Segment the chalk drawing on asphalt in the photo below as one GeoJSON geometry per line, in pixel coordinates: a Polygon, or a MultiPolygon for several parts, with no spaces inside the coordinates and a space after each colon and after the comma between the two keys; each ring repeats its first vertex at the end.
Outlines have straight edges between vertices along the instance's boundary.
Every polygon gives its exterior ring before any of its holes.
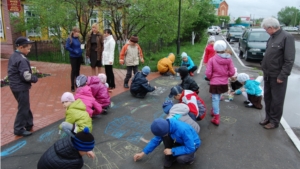
{"type": "Polygon", "coordinates": [[[95,156],[95,160],[94,158],[95,163],[91,165],[91,166],[85,163],[84,164],[87,168],[92,169],[119,169],[117,165],[115,163],[111,162],[110,163],[110,159],[116,160],[115,157],[111,157],[111,158],[107,155],[102,152],[97,146],[95,146],[93,152],[94,150],[95,156]]]}
{"type": "Polygon", "coordinates": [[[221,121],[228,124],[232,124],[236,123],[237,119],[233,118],[229,116],[221,116],[221,121]]]}
{"type": "Polygon", "coordinates": [[[138,139],[146,133],[150,132],[150,126],[151,124],[147,121],[139,119],[135,119],[131,117],[126,115],[119,118],[116,118],[107,125],[105,130],[105,134],[111,135],[112,137],[119,138],[117,139],[123,138],[130,142],[134,142],[137,143],[141,140],[138,139]]]}
{"type": "Polygon", "coordinates": [[[176,86],[179,82],[180,81],[176,80],[172,79],[174,80],[170,79],[172,80],[166,79],[157,79],[159,80],[155,80],[155,84],[156,83],[160,85],[167,86],[176,86]]]}
{"type": "Polygon", "coordinates": [[[150,95],[154,95],[157,96],[162,94],[168,89],[165,87],[157,87],[154,91],[149,93],[150,95]]]}
{"type": "Polygon", "coordinates": [[[233,104],[229,104],[225,107],[227,107],[231,109],[237,109],[239,107],[237,105],[233,104]]]}
{"type": "Polygon", "coordinates": [[[7,156],[11,154],[12,154],[17,151],[23,147],[27,144],[27,141],[25,140],[24,140],[17,142],[17,143],[10,147],[5,149],[2,151],[1,152],[1,157],[7,156]]]}
{"type": "Polygon", "coordinates": [[[143,105],[139,105],[141,106],[134,108],[135,109],[131,110],[131,114],[135,113],[138,109],[143,108],[151,105],[149,104],[145,104],[143,105]]]}
{"type": "Polygon", "coordinates": [[[112,151],[122,159],[132,158],[133,157],[135,153],[143,151],[142,150],[142,149],[134,145],[129,142],[125,141],[114,141],[116,142],[111,142],[107,143],[111,151],[112,151]]]}

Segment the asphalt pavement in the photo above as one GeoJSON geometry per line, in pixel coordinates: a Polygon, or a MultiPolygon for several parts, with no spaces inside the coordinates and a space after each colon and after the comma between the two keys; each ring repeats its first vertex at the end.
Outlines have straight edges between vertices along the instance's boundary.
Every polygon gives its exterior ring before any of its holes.
{"type": "MultiPolygon", "coordinates": [[[[200,135],[202,143],[196,154],[195,161],[192,165],[180,165],[175,163],[172,168],[177,169],[231,169],[235,168],[242,169],[272,169],[276,168],[300,169],[300,154],[287,134],[282,126],[274,130],[267,130],[258,124],[264,117],[264,110],[260,110],[244,107],[244,99],[242,95],[234,97],[234,100],[229,102],[221,101],[220,106],[220,111],[221,121],[218,127],[210,123],[211,118],[208,113],[204,120],[198,122],[201,128],[200,135]]],[[[164,118],[165,116],[162,110],[162,104],[170,92],[170,88],[180,82],[180,78],[172,76],[168,77],[161,76],[151,81],[150,84],[159,88],[144,99],[137,99],[132,97],[128,91],[112,98],[113,103],[108,114],[98,119],[93,119],[93,134],[95,138],[96,144],[94,149],[96,156],[94,160],[84,157],[84,169],[144,169],[163,168],[163,144],[159,145],[153,152],[137,162],[133,161],[133,154],[141,151],[146,144],[153,136],[150,130],[151,122],[156,118],[164,118]]],[[[31,169],[35,168],[40,157],[54,142],[61,138],[67,136],[63,133],[58,135],[58,126],[62,120],[36,132],[34,132],[32,136],[20,139],[1,147],[1,167],[7,169],[31,169]]],[[[205,69],[202,67],[198,74],[195,74],[194,78],[200,87],[200,91],[199,96],[205,101],[208,111],[211,107],[211,99],[207,82],[203,78],[205,69]]],[[[257,69],[243,67],[237,59],[233,57],[234,64],[237,68],[239,73],[244,72],[249,74],[251,78],[255,78],[260,74],[257,69]]]]}

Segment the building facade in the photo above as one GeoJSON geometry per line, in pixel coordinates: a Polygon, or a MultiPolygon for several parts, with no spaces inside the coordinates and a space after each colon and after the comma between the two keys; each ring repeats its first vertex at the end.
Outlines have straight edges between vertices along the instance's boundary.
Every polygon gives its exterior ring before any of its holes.
{"type": "Polygon", "coordinates": [[[3,0],[1,1],[0,14],[0,30],[1,48],[1,58],[9,58],[9,56],[13,53],[14,49],[13,44],[12,31],[10,21],[9,15],[10,17],[9,7],[7,2],[8,2],[7,0],[3,0]]]}

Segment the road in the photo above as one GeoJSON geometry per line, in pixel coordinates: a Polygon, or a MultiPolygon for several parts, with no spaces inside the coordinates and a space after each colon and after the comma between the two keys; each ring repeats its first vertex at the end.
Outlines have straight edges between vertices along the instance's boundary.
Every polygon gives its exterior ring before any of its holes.
{"type": "MultiPolygon", "coordinates": [[[[290,128],[292,128],[295,133],[298,137],[300,140],[300,106],[299,102],[300,98],[300,91],[298,86],[300,83],[300,56],[299,58],[300,52],[300,41],[295,41],[296,51],[296,55],[294,64],[291,75],[289,76],[288,85],[285,101],[284,110],[283,116],[290,128]]],[[[260,61],[245,61],[244,59],[240,59],[243,64],[248,67],[252,67],[261,70],[261,68],[260,61]]],[[[233,50],[237,57],[239,53],[238,42],[231,42],[229,43],[233,50]]],[[[220,36],[216,36],[216,39],[222,39],[221,34],[220,36]]]]}

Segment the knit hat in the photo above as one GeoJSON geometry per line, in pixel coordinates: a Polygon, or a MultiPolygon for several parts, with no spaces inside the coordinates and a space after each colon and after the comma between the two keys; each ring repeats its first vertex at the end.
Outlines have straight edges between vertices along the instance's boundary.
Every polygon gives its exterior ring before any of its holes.
{"type": "Polygon", "coordinates": [[[165,101],[162,106],[164,113],[169,114],[169,110],[171,109],[173,105],[173,101],[168,99],[168,100],[165,101]]]}
{"type": "Polygon", "coordinates": [[[172,86],[171,91],[169,95],[169,98],[171,98],[177,95],[182,93],[183,90],[181,86],[178,85],[173,87],[172,86]]]}
{"type": "Polygon", "coordinates": [[[151,129],[152,133],[156,136],[158,136],[162,137],[169,133],[169,122],[167,120],[160,118],[156,119],[155,119],[151,125],[151,129]]]}
{"type": "Polygon", "coordinates": [[[182,103],[176,103],[178,104],[174,104],[173,107],[171,107],[170,111],[169,109],[170,114],[179,114],[183,115],[188,114],[190,110],[188,106],[186,104],[182,103]]]}
{"type": "Polygon", "coordinates": [[[74,102],[75,100],[74,95],[73,94],[69,92],[65,92],[65,94],[64,92],[61,98],[61,102],[74,102]]]}
{"type": "Polygon", "coordinates": [[[142,73],[147,76],[150,72],[151,71],[149,66],[144,66],[142,69],[142,73]]]}
{"type": "Polygon", "coordinates": [[[98,77],[100,80],[100,82],[104,84],[105,82],[106,84],[107,77],[104,73],[100,73],[99,72],[98,77]]]}
{"type": "Polygon", "coordinates": [[[15,43],[17,47],[25,44],[30,44],[34,43],[34,41],[30,41],[28,38],[24,37],[18,37],[15,42],[15,43]]]}
{"type": "Polygon", "coordinates": [[[134,43],[138,43],[138,37],[136,36],[131,36],[130,41],[134,43]]]}
{"type": "Polygon", "coordinates": [[[215,42],[215,36],[210,36],[208,39],[208,43],[213,42],[215,42]]]}
{"type": "Polygon", "coordinates": [[[187,76],[188,76],[189,72],[187,67],[185,66],[183,66],[179,68],[178,71],[181,77],[183,78],[187,76]]]}
{"type": "Polygon", "coordinates": [[[225,51],[227,47],[227,46],[224,40],[217,40],[214,44],[214,50],[218,52],[225,51]]]}
{"type": "Polygon", "coordinates": [[[248,74],[244,73],[239,73],[237,76],[237,80],[240,82],[244,82],[250,79],[248,74]]]}
{"type": "Polygon", "coordinates": [[[83,131],[77,133],[72,139],[73,147],[79,151],[89,151],[93,150],[95,143],[93,135],[89,132],[89,128],[87,127],[85,127],[83,131]]]}
{"type": "Polygon", "coordinates": [[[76,79],[76,83],[77,87],[81,87],[85,85],[87,81],[87,77],[84,75],[79,75],[76,79]]]}
{"type": "Polygon", "coordinates": [[[181,56],[182,58],[187,57],[188,57],[187,53],[186,52],[182,52],[181,56]]]}

